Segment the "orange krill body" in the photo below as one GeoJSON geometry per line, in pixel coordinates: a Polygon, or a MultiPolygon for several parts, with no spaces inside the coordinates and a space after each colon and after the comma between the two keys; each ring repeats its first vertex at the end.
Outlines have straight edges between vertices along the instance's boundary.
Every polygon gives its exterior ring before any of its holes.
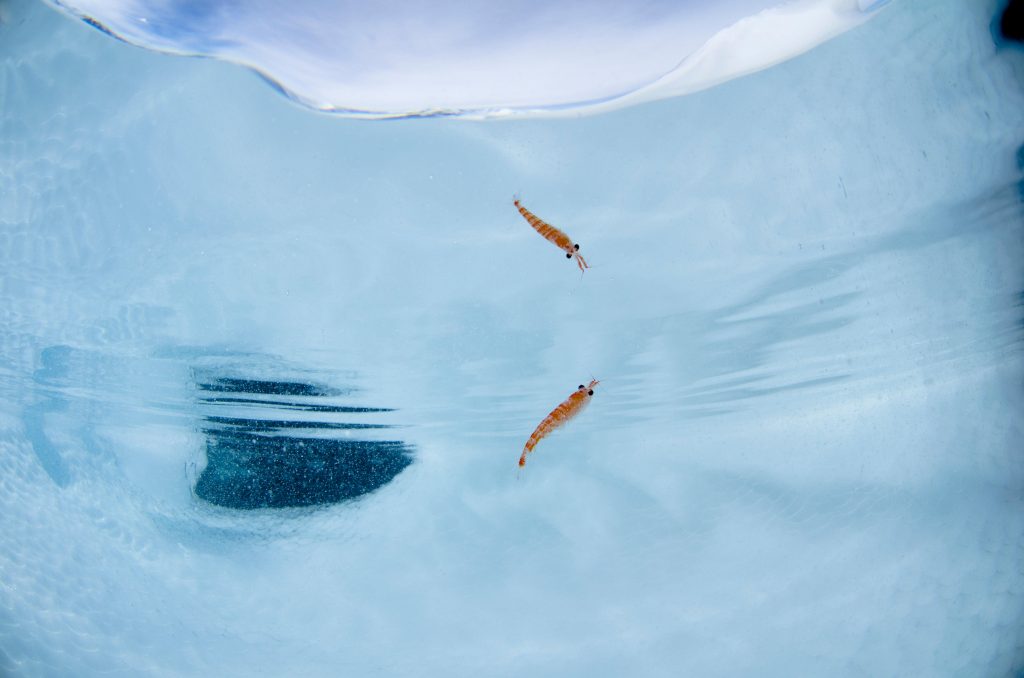
{"type": "Polygon", "coordinates": [[[588,386],[580,385],[576,391],[554,409],[536,428],[525,445],[518,464],[521,469],[525,464],[527,455],[532,452],[538,443],[551,432],[564,424],[580,413],[586,406],[593,395],[595,386],[601,382],[592,379],[588,386]]]}
{"type": "Polygon", "coordinates": [[[589,267],[586,261],[579,252],[579,245],[573,243],[571,239],[562,231],[541,219],[521,205],[520,201],[516,198],[513,203],[520,213],[535,230],[546,239],[565,252],[567,258],[574,259],[582,272],[589,267]]]}

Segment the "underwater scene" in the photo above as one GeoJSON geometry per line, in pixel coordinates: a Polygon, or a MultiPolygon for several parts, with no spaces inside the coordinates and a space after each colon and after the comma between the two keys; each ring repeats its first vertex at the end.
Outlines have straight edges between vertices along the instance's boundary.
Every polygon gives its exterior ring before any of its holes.
{"type": "Polygon", "coordinates": [[[1000,0],[557,0],[460,1],[0,0],[0,676],[1020,676],[1024,670],[1024,57],[1020,2],[1000,0]]]}

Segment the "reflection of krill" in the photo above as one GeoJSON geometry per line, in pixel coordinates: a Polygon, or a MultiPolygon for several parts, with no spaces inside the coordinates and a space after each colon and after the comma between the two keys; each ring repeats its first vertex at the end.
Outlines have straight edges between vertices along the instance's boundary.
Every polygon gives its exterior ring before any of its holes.
{"type": "Polygon", "coordinates": [[[527,456],[543,438],[551,432],[567,422],[581,412],[587,404],[594,391],[594,387],[601,382],[592,379],[587,387],[580,385],[577,390],[551,412],[536,428],[525,445],[523,452],[518,462],[520,469],[525,465],[527,456]]]}
{"type": "Polygon", "coordinates": [[[579,252],[579,244],[574,244],[564,232],[542,220],[521,205],[516,197],[514,204],[522,215],[538,233],[565,252],[567,258],[575,258],[581,272],[590,267],[579,252]]]}

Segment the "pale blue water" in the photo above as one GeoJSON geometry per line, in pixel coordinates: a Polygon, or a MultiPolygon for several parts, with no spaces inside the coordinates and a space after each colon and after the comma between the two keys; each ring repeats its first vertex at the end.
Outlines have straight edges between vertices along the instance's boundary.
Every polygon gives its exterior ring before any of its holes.
{"type": "Polygon", "coordinates": [[[447,118],[370,121],[317,113],[295,103],[245,68],[211,59],[188,59],[130,46],[46,5],[20,0],[0,4],[0,675],[23,676],[174,675],[639,675],[1015,675],[1024,669],[1024,477],[1022,435],[1024,51],[993,42],[997,2],[898,0],[835,39],[778,66],[693,94],[581,117],[475,121],[447,118]],[[541,444],[518,479],[515,463],[530,432],[550,409],[593,376],[602,381],[587,412],[541,444]],[[511,205],[512,195],[578,240],[592,268],[584,274],[529,228],[511,205]]]}

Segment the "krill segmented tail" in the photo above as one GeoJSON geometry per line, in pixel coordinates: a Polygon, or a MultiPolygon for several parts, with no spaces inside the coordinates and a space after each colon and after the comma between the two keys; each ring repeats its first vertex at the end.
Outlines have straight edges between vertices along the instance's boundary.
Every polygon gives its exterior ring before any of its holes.
{"type": "Polygon", "coordinates": [[[574,247],[570,238],[565,233],[541,219],[520,204],[519,200],[515,199],[514,204],[522,215],[534,229],[546,239],[560,248],[564,250],[570,250],[574,247]]]}

